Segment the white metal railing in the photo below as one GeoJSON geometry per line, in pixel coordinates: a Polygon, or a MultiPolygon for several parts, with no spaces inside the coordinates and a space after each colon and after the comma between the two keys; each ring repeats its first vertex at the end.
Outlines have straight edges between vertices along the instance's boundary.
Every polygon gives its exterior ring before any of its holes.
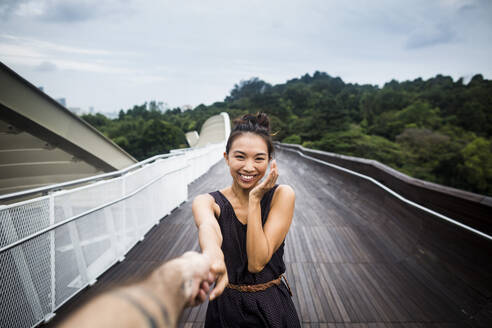
{"type": "MultiPolygon", "coordinates": [[[[204,173],[222,157],[225,144],[221,143],[201,148],[173,151],[171,155],[157,156],[124,170],[78,181],[86,184],[77,188],[60,190],[62,184],[43,189],[47,195],[9,205],[0,206],[0,327],[31,327],[51,318],[57,309],[86,286],[93,284],[100,275],[119,260],[162,218],[187,199],[187,185],[204,173]]],[[[73,183],[67,183],[63,185],[73,187],[73,183]]]]}
{"type": "Polygon", "coordinates": [[[307,155],[300,151],[296,149],[290,149],[281,145],[283,144],[279,144],[276,146],[291,152],[296,153],[302,157],[321,164],[327,166],[331,167],[337,170],[342,171],[347,173],[369,181],[387,192],[401,201],[411,206],[436,217],[440,219],[448,222],[461,228],[469,231],[474,234],[478,235],[491,241],[492,241],[492,236],[471,227],[462,223],[458,220],[453,219],[445,215],[423,206],[406,198],[398,193],[394,191],[372,177],[362,174],[332,163],[307,155]]]}

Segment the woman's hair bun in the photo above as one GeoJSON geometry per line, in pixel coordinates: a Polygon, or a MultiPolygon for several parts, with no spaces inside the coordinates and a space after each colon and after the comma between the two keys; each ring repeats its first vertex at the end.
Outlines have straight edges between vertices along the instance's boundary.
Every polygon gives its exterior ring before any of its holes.
{"type": "Polygon", "coordinates": [[[265,129],[268,133],[270,130],[270,123],[267,114],[260,112],[259,111],[256,115],[248,114],[245,115],[238,119],[234,120],[235,126],[244,125],[248,125],[254,128],[255,127],[259,127],[265,129]]]}
{"type": "Polygon", "coordinates": [[[260,112],[256,115],[257,124],[262,127],[263,127],[269,131],[270,131],[270,124],[268,116],[264,113],[260,112]]]}

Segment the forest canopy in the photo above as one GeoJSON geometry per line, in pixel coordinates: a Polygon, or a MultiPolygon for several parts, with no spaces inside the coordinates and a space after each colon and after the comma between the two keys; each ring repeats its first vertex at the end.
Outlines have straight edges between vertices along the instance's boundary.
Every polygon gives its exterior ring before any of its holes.
{"type": "Polygon", "coordinates": [[[410,176],[482,194],[492,195],[492,81],[484,79],[482,75],[475,75],[467,84],[461,79],[455,81],[449,76],[438,75],[427,80],[419,79],[401,82],[393,80],[381,87],[346,83],[340,78],[316,71],[313,75],[307,74],[282,84],[272,85],[258,78],[242,81],[234,86],[229,95],[223,100],[208,106],[200,105],[193,109],[184,111],[178,108],[161,112],[154,101],[120,111],[118,118],[112,120],[101,114],[81,116],[139,160],[180,147],[186,147],[185,132],[199,130],[206,119],[221,112],[227,112],[232,119],[248,112],[264,111],[270,116],[276,140],[331,152],[377,160],[410,176]]]}

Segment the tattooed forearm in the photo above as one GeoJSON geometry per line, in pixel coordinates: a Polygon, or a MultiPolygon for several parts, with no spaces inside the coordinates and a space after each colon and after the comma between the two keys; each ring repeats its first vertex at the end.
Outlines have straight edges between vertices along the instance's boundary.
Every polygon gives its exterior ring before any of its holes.
{"type": "Polygon", "coordinates": [[[171,327],[171,322],[169,313],[166,307],[159,299],[157,299],[159,298],[146,288],[142,288],[143,292],[144,290],[145,295],[149,296],[159,307],[162,314],[162,317],[166,327],[171,327]]]}
{"type": "Polygon", "coordinates": [[[204,302],[210,285],[216,277],[211,273],[209,256],[193,252],[187,252],[180,257],[161,264],[146,277],[104,293],[96,297],[85,305],[64,322],[61,326],[65,328],[77,327],[84,328],[106,328],[111,327],[126,328],[143,327],[154,328],[161,327],[168,328],[177,326],[180,314],[186,306],[193,306],[204,302]]]}
{"type": "Polygon", "coordinates": [[[140,313],[144,316],[146,321],[147,321],[148,327],[152,328],[156,328],[158,327],[157,323],[155,319],[134,297],[127,293],[122,291],[117,291],[113,293],[113,295],[118,297],[124,299],[133,306],[138,309],[140,313]]]}

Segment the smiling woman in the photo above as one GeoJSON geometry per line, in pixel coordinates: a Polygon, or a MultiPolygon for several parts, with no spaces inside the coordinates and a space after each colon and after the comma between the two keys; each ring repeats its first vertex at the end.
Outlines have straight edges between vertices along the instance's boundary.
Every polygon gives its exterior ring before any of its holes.
{"type": "Polygon", "coordinates": [[[221,190],[197,196],[193,203],[193,213],[199,232],[199,240],[202,251],[212,259],[212,269],[217,275],[216,285],[210,296],[210,302],[207,309],[205,327],[301,327],[291,296],[291,291],[284,276],[285,266],[283,259],[284,242],[293,218],[295,194],[289,185],[277,185],[278,169],[276,162],[272,158],[274,150],[269,131],[269,121],[266,114],[260,113],[256,115],[248,114],[235,121],[235,125],[226,145],[224,157],[233,179],[232,185],[221,190]],[[271,163],[269,175],[261,182],[271,163]]]}

